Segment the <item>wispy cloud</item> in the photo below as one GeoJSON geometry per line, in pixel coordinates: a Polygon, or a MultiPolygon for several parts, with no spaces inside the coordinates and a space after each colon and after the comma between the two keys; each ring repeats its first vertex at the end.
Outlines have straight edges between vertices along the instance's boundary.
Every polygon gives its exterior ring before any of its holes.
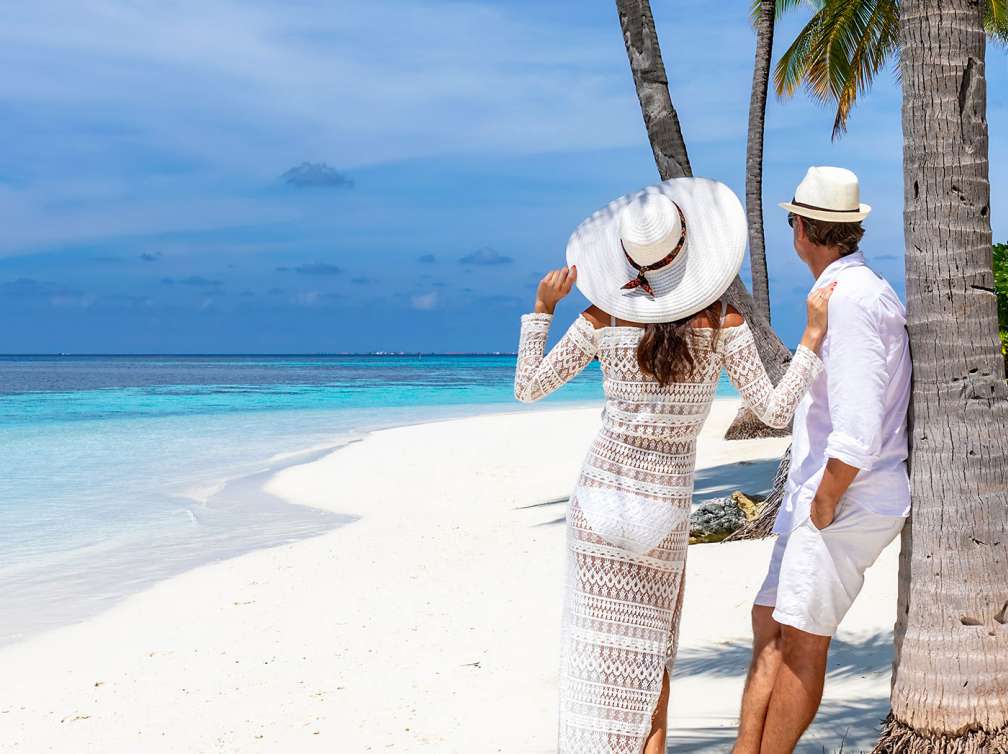
{"type": "Polygon", "coordinates": [[[438,292],[430,292],[430,293],[415,295],[411,297],[411,307],[418,310],[431,310],[436,308],[438,303],[438,292]]]}
{"type": "Polygon", "coordinates": [[[417,261],[423,264],[435,264],[437,260],[434,254],[427,253],[422,255],[417,258],[417,261]]]}
{"type": "Polygon", "coordinates": [[[39,280],[33,277],[19,277],[0,284],[0,293],[6,296],[15,296],[29,298],[51,295],[57,293],[67,293],[72,294],[78,292],[67,288],[57,283],[49,282],[45,280],[39,280]]]}
{"type": "Polygon", "coordinates": [[[96,300],[96,296],[90,293],[86,293],[64,285],[32,278],[18,278],[0,284],[0,296],[11,298],[16,298],[47,302],[53,306],[63,308],[83,308],[90,307],[96,300]]]}
{"type": "Polygon", "coordinates": [[[318,163],[302,162],[301,164],[288,170],[281,177],[286,183],[300,188],[319,188],[323,187],[347,189],[354,187],[354,181],[339,171],[325,163],[318,163]]]}
{"type": "Polygon", "coordinates": [[[280,266],[275,269],[279,272],[292,272],[303,275],[318,276],[334,276],[343,274],[344,270],[341,267],[327,263],[309,263],[296,266],[280,266]]]}
{"type": "Polygon", "coordinates": [[[161,278],[161,284],[168,286],[172,286],[176,285],[199,288],[217,288],[223,286],[223,281],[215,279],[211,279],[201,276],[189,276],[181,278],[167,277],[161,278]]]}
{"type": "Polygon", "coordinates": [[[156,252],[152,253],[148,252],[144,252],[139,255],[140,259],[145,262],[155,262],[160,260],[162,256],[161,252],[156,252]]]}
{"type": "Polygon", "coordinates": [[[484,247],[460,258],[459,263],[464,265],[487,266],[505,265],[514,262],[512,258],[501,254],[495,250],[489,247],[484,247]]]}
{"type": "Polygon", "coordinates": [[[87,308],[93,305],[96,300],[95,294],[75,293],[58,293],[49,297],[49,303],[55,307],[68,308],[87,308]]]}
{"type": "Polygon", "coordinates": [[[318,304],[322,296],[321,292],[315,291],[307,291],[305,292],[300,292],[295,294],[293,298],[294,303],[301,306],[314,306],[318,304]]]}

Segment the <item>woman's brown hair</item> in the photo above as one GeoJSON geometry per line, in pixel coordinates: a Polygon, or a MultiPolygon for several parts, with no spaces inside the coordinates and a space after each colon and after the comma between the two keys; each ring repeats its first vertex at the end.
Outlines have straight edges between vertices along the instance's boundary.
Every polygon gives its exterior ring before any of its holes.
{"type": "MultiPolygon", "coordinates": [[[[697,315],[690,316],[673,322],[647,324],[638,345],[636,355],[639,367],[644,374],[653,378],[663,385],[686,380],[693,370],[695,363],[695,354],[694,349],[698,340],[691,323],[697,315]]],[[[711,310],[707,310],[708,318],[713,325],[714,335],[710,342],[710,348],[714,347],[721,325],[719,313],[715,314],[711,310]]]]}

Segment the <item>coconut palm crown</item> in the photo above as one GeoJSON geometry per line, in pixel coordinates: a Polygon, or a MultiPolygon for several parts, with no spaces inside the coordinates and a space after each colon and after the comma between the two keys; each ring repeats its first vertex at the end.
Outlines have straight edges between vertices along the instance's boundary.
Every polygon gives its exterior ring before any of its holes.
{"type": "MultiPolygon", "coordinates": [[[[810,6],[815,12],[778,62],[774,71],[774,86],[779,97],[791,97],[803,84],[813,99],[836,108],[833,130],[834,139],[846,132],[848,118],[858,98],[867,92],[877,74],[899,53],[900,0],[776,0],[778,17],[800,5],[810,6]]],[[[988,37],[1008,44],[1008,0],[985,0],[984,26],[988,37]]],[[[753,0],[754,19],[759,11],[760,1],[753,0]]]]}

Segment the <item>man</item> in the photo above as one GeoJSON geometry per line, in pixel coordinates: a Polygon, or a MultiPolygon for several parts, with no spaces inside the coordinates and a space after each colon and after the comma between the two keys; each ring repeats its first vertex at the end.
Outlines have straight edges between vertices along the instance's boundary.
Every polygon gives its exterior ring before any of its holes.
{"type": "Polygon", "coordinates": [[[774,531],[778,535],[766,578],[752,607],[753,655],[743,697],[735,754],[775,754],[791,752],[817,712],[821,700],[830,639],[862,587],[865,571],[901,530],[910,507],[906,418],[910,391],[911,371],[904,308],[891,286],[867,266],[858,245],[864,234],[861,222],[871,209],[859,201],[858,179],[851,171],[833,167],[812,167],[798,187],[792,202],[781,204],[793,229],[795,250],[815,278],[813,290],[837,281],[829,306],[829,328],[820,354],[826,368],[813,384],[795,413],[790,471],[774,531]]]}

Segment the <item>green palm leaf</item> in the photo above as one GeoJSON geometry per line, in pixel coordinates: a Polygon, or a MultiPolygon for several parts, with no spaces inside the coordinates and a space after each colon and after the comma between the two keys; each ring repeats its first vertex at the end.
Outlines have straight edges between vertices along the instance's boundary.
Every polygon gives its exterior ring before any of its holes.
{"type": "MultiPolygon", "coordinates": [[[[986,33],[993,39],[1003,44],[1008,44],[1008,0],[989,0],[985,12],[984,24],[986,33]]],[[[781,12],[779,4],[778,6],[778,15],[781,12]]]]}
{"type": "Polygon", "coordinates": [[[833,134],[835,138],[845,131],[848,117],[859,96],[869,89],[875,76],[898,46],[899,18],[897,0],[826,0],[779,61],[774,76],[776,90],[780,96],[791,96],[803,82],[810,95],[817,101],[836,104],[833,134]]]}
{"type": "Polygon", "coordinates": [[[774,84],[777,94],[784,97],[792,97],[803,82],[807,84],[809,92],[815,98],[824,102],[828,101],[828,94],[824,92],[817,92],[815,87],[808,78],[812,50],[819,35],[819,27],[821,23],[821,13],[816,13],[783,54],[774,70],[774,84]]]}
{"type": "MultiPolygon", "coordinates": [[[[813,4],[816,9],[809,21],[781,57],[774,70],[774,85],[779,97],[790,97],[803,85],[814,100],[836,106],[833,130],[833,139],[845,133],[850,114],[858,99],[868,91],[877,74],[899,50],[900,0],[822,0],[813,4]]],[[[1008,0],[985,0],[985,28],[990,38],[1008,45],[1008,0]]],[[[800,5],[802,0],[777,0],[778,16],[800,5]]]]}
{"type": "MultiPolygon", "coordinates": [[[[779,18],[785,13],[793,8],[802,5],[807,5],[814,9],[820,8],[824,0],[776,0],[776,17],[779,18]]],[[[758,18],[761,6],[761,0],[752,0],[751,5],[751,17],[754,22],[758,18]]]]}

